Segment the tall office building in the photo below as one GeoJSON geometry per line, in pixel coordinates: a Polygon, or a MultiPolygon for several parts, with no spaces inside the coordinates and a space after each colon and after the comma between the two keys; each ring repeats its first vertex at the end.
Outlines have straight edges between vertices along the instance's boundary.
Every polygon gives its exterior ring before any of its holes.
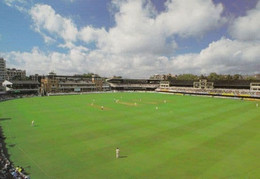
{"type": "Polygon", "coordinates": [[[12,80],[16,79],[17,80],[21,80],[26,78],[26,71],[24,70],[22,70],[14,68],[10,69],[11,68],[6,68],[6,76],[7,74],[6,79],[8,80],[12,80]]]}
{"type": "Polygon", "coordinates": [[[0,81],[4,81],[5,80],[7,76],[6,71],[6,63],[4,59],[2,58],[0,58],[0,81]]]}

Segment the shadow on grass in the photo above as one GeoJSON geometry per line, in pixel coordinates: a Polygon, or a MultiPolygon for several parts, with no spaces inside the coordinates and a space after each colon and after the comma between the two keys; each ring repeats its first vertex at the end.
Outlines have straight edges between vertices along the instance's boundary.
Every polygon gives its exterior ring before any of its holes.
{"type": "Polygon", "coordinates": [[[10,147],[15,147],[16,144],[9,144],[11,145],[7,145],[10,147]]]}
{"type": "Polygon", "coordinates": [[[119,156],[119,158],[127,158],[129,156],[119,156]]]}
{"type": "Polygon", "coordinates": [[[29,165],[24,167],[26,169],[30,169],[32,167],[29,165]]]}
{"type": "Polygon", "coordinates": [[[0,118],[0,121],[11,120],[11,118],[0,118]]]}

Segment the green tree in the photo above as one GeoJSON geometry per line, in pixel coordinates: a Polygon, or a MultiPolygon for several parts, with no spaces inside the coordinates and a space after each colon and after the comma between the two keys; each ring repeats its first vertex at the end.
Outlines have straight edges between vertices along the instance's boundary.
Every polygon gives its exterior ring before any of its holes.
{"type": "Polygon", "coordinates": [[[202,74],[197,78],[202,79],[206,79],[207,77],[202,74]]]}
{"type": "Polygon", "coordinates": [[[233,76],[233,80],[238,80],[242,79],[242,76],[238,74],[236,74],[233,76]]]}
{"type": "Polygon", "coordinates": [[[257,79],[253,76],[247,76],[246,75],[245,80],[255,80],[257,79]]]}
{"type": "Polygon", "coordinates": [[[198,80],[198,76],[197,75],[189,74],[181,74],[183,75],[179,75],[177,76],[177,80],[198,80]]]}
{"type": "Polygon", "coordinates": [[[82,76],[89,78],[93,77],[91,76],[95,74],[93,73],[84,73],[82,76]]]}
{"type": "Polygon", "coordinates": [[[208,80],[215,81],[220,80],[220,77],[217,73],[213,72],[214,73],[210,73],[210,74],[207,78],[208,80]]]}
{"type": "Polygon", "coordinates": [[[232,80],[233,79],[231,75],[229,73],[226,77],[226,80],[232,80]]]}

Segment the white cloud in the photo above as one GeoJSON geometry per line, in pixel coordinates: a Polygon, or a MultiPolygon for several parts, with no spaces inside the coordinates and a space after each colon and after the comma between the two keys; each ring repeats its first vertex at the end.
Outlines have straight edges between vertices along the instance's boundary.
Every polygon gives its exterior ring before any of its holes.
{"type": "Polygon", "coordinates": [[[26,3],[26,0],[3,0],[6,5],[11,6],[12,6],[17,3],[24,4],[26,3]]]}
{"type": "Polygon", "coordinates": [[[259,0],[255,8],[253,9],[248,11],[246,16],[240,17],[234,20],[234,21],[230,28],[230,32],[232,36],[233,37],[240,40],[260,40],[260,2],[259,0]]]}
{"type": "Polygon", "coordinates": [[[76,1],[77,0],[64,0],[62,1],[72,3],[76,1]]]}
{"type": "Polygon", "coordinates": [[[27,11],[25,6],[26,6],[28,2],[25,0],[3,0],[3,1],[7,6],[16,8],[18,11],[26,13],[27,11]]]}
{"type": "MultiPolygon", "coordinates": [[[[108,29],[102,28],[95,28],[92,26],[86,26],[79,29],[70,18],[64,17],[56,13],[52,6],[41,4],[37,4],[31,8],[30,13],[34,23],[34,29],[43,36],[46,42],[51,42],[55,39],[60,38],[64,40],[63,44],[59,44],[58,47],[67,49],[68,53],[52,52],[43,52],[35,47],[31,52],[12,52],[3,54],[4,58],[8,60],[8,64],[16,64],[16,67],[25,69],[31,74],[36,73],[45,74],[53,70],[59,74],[70,74],[92,72],[97,73],[103,76],[121,75],[125,77],[136,78],[144,78],[156,73],[208,73],[212,72],[225,73],[259,73],[260,46],[259,41],[251,41],[248,37],[246,43],[240,40],[244,39],[242,31],[235,35],[232,32],[233,37],[238,38],[232,40],[224,38],[211,43],[199,53],[192,53],[181,55],[173,55],[178,45],[175,41],[176,35],[180,38],[186,38],[202,36],[209,31],[219,27],[224,24],[227,19],[221,16],[223,9],[221,4],[216,5],[210,0],[168,0],[165,4],[166,10],[160,13],[157,12],[149,0],[116,0],[112,2],[116,10],[114,13],[115,21],[115,26],[108,29]],[[92,43],[96,45],[95,49],[90,50],[86,46],[92,43]],[[82,44],[83,41],[84,45],[74,45],[76,44],[82,44]]],[[[246,16],[235,19],[233,27],[240,23],[240,19],[249,19],[257,14],[255,10],[250,10],[246,16]]],[[[250,25],[245,22],[244,26],[250,25]]]]}
{"type": "Polygon", "coordinates": [[[208,47],[204,49],[199,53],[187,54],[175,56],[168,58],[168,57],[151,54],[113,54],[100,50],[95,50],[91,51],[81,46],[76,46],[72,44],[65,44],[60,46],[69,49],[68,53],[63,53],[53,52],[45,53],[36,48],[35,48],[30,52],[13,52],[1,54],[7,61],[7,67],[10,64],[15,64],[15,66],[26,70],[31,74],[37,73],[44,74],[53,70],[59,74],[71,74],[91,72],[97,73],[103,76],[121,75],[125,77],[134,78],[145,78],[156,73],[173,73],[177,74],[182,73],[192,73],[203,74],[212,72],[223,73],[244,73],[248,74],[259,73],[260,65],[259,63],[260,55],[259,51],[260,47],[260,43],[252,42],[243,42],[236,40],[232,40],[225,38],[223,38],[215,42],[210,43],[208,47]]]}
{"type": "Polygon", "coordinates": [[[30,13],[34,23],[34,27],[36,31],[44,33],[44,32],[55,37],[59,37],[65,40],[66,41],[75,41],[77,36],[78,31],[75,25],[71,19],[62,17],[61,15],[57,14],[51,6],[42,4],[37,4],[31,8],[30,13]]]}
{"type": "Polygon", "coordinates": [[[166,6],[166,11],[158,15],[150,0],[127,0],[125,1],[112,1],[113,5],[117,7],[118,11],[114,13],[115,21],[115,26],[107,30],[103,28],[94,28],[91,26],[82,27],[79,31],[71,19],[63,17],[55,12],[55,11],[51,6],[40,4],[35,5],[30,11],[34,24],[35,30],[41,32],[45,31],[49,34],[62,37],[66,41],[73,41],[80,40],[86,43],[96,42],[97,48],[113,53],[128,53],[132,54],[139,53],[149,53],[158,54],[173,53],[177,46],[174,40],[174,36],[178,35],[187,37],[192,36],[202,35],[206,32],[223,24],[225,20],[221,15],[223,8],[220,4],[216,5],[210,0],[185,1],[181,0],[167,1],[166,6]]]}
{"type": "Polygon", "coordinates": [[[212,1],[208,0],[185,1],[181,0],[167,1],[165,4],[167,11],[158,14],[150,1],[142,0],[129,0],[127,1],[114,1],[114,6],[116,6],[118,10],[115,14],[115,27],[109,29],[104,39],[104,35],[98,38],[98,47],[105,50],[115,53],[129,53],[133,54],[140,53],[147,53],[160,54],[171,53],[176,49],[177,45],[174,40],[174,36],[183,36],[187,37],[201,35],[210,30],[220,26],[225,22],[225,18],[221,17],[221,15],[223,8],[220,4],[214,5],[212,1]]]}
{"type": "Polygon", "coordinates": [[[156,19],[156,23],[158,24],[158,28],[164,29],[164,33],[171,35],[172,34],[177,34],[185,37],[189,36],[193,36],[202,35],[206,32],[213,29],[218,27],[223,24],[227,20],[220,16],[223,10],[223,6],[220,4],[215,5],[212,1],[204,0],[195,0],[197,1],[189,0],[170,0],[165,3],[166,5],[166,12],[161,13],[156,19]]]}
{"type": "Polygon", "coordinates": [[[44,71],[49,64],[51,63],[51,59],[50,59],[41,52],[37,48],[33,48],[31,52],[18,52],[14,51],[7,53],[2,53],[1,55],[5,58],[7,62],[6,66],[11,68],[13,67],[17,68],[26,69],[27,73],[29,70],[29,74],[39,73],[40,74],[45,73],[44,71]]]}
{"type": "Polygon", "coordinates": [[[106,38],[107,33],[105,29],[103,28],[94,28],[90,26],[85,26],[87,27],[82,28],[79,33],[78,36],[79,39],[87,43],[102,41],[99,39],[106,39],[107,37],[106,38]]]}
{"type": "Polygon", "coordinates": [[[74,44],[70,42],[66,42],[68,43],[58,45],[58,47],[72,50],[72,49],[76,49],[83,52],[88,52],[89,50],[89,49],[83,46],[77,46],[74,44]]]}
{"type": "Polygon", "coordinates": [[[202,50],[199,54],[187,54],[178,56],[172,58],[172,66],[176,69],[175,71],[179,73],[183,71],[188,72],[199,73],[197,74],[204,73],[216,72],[221,73],[252,73],[250,74],[256,73],[260,73],[260,65],[259,63],[260,55],[259,51],[260,47],[260,43],[250,42],[244,42],[236,40],[232,40],[225,38],[223,38],[215,42],[212,42],[207,48],[202,50]]]}
{"type": "Polygon", "coordinates": [[[54,70],[56,72],[60,74],[73,74],[81,72],[85,72],[88,71],[88,67],[90,66],[87,65],[86,56],[85,49],[78,48],[74,48],[72,49],[67,53],[51,52],[47,53],[43,52],[36,47],[34,47],[31,52],[15,52],[15,51],[7,53],[3,53],[1,54],[7,61],[7,67],[14,67],[18,68],[25,69],[27,70],[28,74],[36,74],[34,73],[42,74],[46,74],[49,72],[54,70]],[[82,65],[82,64],[86,64],[86,65],[82,65]]]}
{"type": "Polygon", "coordinates": [[[37,31],[43,38],[45,43],[47,44],[51,44],[55,42],[56,40],[48,35],[40,31],[40,29],[35,29],[35,31],[37,31]]]}

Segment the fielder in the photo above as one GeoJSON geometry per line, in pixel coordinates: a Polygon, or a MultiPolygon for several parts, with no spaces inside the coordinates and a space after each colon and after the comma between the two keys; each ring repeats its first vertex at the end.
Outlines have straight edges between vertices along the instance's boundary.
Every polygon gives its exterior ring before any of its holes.
{"type": "Polygon", "coordinates": [[[116,149],[116,158],[119,158],[120,151],[118,147],[116,149]]]}
{"type": "Polygon", "coordinates": [[[32,126],[34,126],[34,119],[31,123],[32,126]]]}

